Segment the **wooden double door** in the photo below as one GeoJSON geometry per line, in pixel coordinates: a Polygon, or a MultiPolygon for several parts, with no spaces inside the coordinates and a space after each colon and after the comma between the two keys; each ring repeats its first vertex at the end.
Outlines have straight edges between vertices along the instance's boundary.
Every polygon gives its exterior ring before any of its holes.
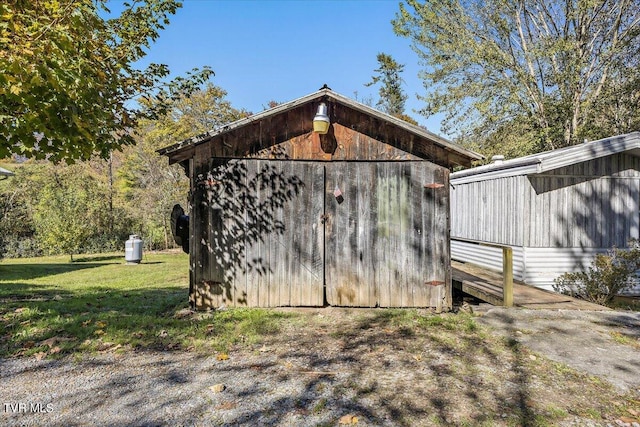
{"type": "Polygon", "coordinates": [[[431,163],[418,161],[390,162],[318,162],[255,160],[242,159],[212,167],[207,181],[209,185],[194,202],[194,213],[201,218],[194,223],[193,238],[198,239],[198,230],[206,231],[194,256],[196,295],[204,305],[291,306],[320,306],[324,305],[374,307],[441,307],[450,303],[448,171],[431,163]]]}

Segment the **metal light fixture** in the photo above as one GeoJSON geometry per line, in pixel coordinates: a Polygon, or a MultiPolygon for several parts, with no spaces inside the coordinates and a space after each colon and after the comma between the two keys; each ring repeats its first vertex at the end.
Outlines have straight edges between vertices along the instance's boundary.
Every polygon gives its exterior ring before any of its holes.
{"type": "Polygon", "coordinates": [[[313,120],[313,126],[314,132],[321,134],[326,134],[329,129],[330,121],[329,117],[327,113],[328,109],[327,105],[325,103],[321,103],[318,107],[317,112],[313,120]]]}

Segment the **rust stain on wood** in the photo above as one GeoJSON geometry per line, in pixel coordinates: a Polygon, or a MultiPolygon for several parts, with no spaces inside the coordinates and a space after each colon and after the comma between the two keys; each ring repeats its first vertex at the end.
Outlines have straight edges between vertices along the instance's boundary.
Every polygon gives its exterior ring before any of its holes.
{"type": "Polygon", "coordinates": [[[436,189],[444,187],[444,184],[438,183],[428,183],[430,184],[425,184],[424,187],[427,188],[432,189],[436,189]]]}
{"type": "Polygon", "coordinates": [[[432,280],[434,281],[429,281],[425,282],[426,285],[435,286],[445,285],[445,282],[443,281],[432,280]]]}

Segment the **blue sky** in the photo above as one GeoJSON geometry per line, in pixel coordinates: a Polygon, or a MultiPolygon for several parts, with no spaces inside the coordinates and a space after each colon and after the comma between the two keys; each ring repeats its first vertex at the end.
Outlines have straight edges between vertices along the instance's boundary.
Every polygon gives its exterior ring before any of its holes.
{"type": "Polygon", "coordinates": [[[394,35],[391,22],[399,8],[399,2],[386,0],[296,0],[283,1],[269,0],[184,0],[183,6],[171,20],[171,24],[163,31],[142,64],[149,62],[168,64],[173,75],[183,74],[194,67],[210,65],[216,74],[211,81],[226,90],[233,105],[256,113],[262,111],[270,100],[286,102],[313,92],[326,83],[335,91],[352,98],[378,100],[377,87],[365,87],[377,65],[376,56],[380,51],[390,54],[404,66],[405,91],[409,96],[406,112],[433,132],[441,133],[439,119],[427,119],[413,111],[423,106],[415,94],[423,91],[423,85],[417,74],[420,69],[417,56],[411,49],[409,40],[394,35]]]}

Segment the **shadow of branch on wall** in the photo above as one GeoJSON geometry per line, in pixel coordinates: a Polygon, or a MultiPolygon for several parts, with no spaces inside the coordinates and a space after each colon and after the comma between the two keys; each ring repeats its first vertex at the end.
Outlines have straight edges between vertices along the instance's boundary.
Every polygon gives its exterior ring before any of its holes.
{"type": "Polygon", "coordinates": [[[575,164],[553,170],[543,175],[533,175],[528,178],[535,193],[535,211],[539,214],[531,222],[531,247],[548,248],[557,248],[562,255],[556,263],[557,268],[545,272],[550,282],[562,273],[586,270],[597,253],[603,253],[612,247],[626,248],[630,239],[638,236],[640,229],[638,192],[640,173],[640,159],[624,153],[620,153],[575,164]]]}
{"type": "Polygon", "coordinates": [[[251,160],[212,160],[208,170],[200,174],[194,194],[196,217],[196,245],[200,245],[200,250],[196,251],[195,277],[196,281],[196,306],[215,307],[222,304],[247,305],[247,280],[252,277],[263,277],[273,272],[273,266],[269,259],[269,241],[285,232],[288,225],[295,226],[295,218],[285,218],[282,209],[298,195],[304,186],[302,179],[295,174],[288,171],[282,162],[251,160]]]}

